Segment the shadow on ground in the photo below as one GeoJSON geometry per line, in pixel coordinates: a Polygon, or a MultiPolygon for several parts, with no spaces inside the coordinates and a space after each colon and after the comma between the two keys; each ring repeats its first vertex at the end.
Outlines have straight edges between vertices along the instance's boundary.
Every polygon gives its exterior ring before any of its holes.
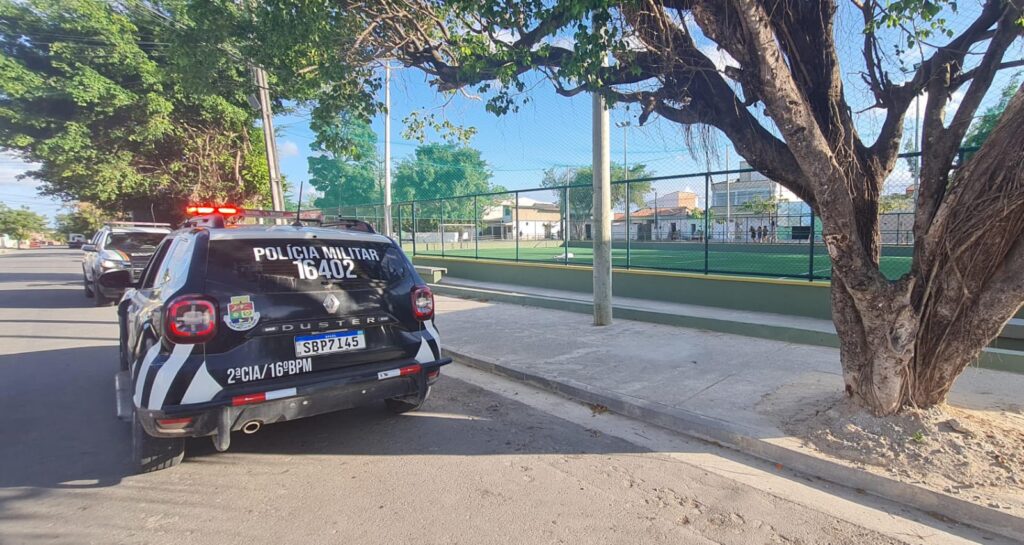
{"type": "Polygon", "coordinates": [[[81,285],[82,279],[82,273],[53,273],[39,272],[29,269],[24,269],[17,272],[0,272],[0,283],[9,282],[50,282],[73,283],[77,285],[81,285]]]}
{"type": "MultiPolygon", "coordinates": [[[[90,488],[116,485],[131,472],[129,425],[116,419],[113,378],[117,370],[116,347],[88,347],[0,356],[0,437],[18,437],[0,444],[0,489],[13,487],[62,488],[90,488]]],[[[420,413],[395,416],[380,403],[291,422],[268,425],[255,435],[233,434],[231,452],[252,454],[403,455],[464,455],[643,452],[638,446],[616,438],[595,435],[583,443],[565,441],[567,427],[582,435],[580,427],[460,381],[444,377],[420,413]]],[[[202,438],[189,441],[185,463],[202,459],[214,462],[218,455],[209,439],[202,438]]]]}
{"type": "Polygon", "coordinates": [[[0,290],[0,308],[19,309],[63,309],[86,308],[95,306],[93,300],[84,296],[83,289],[61,289],[57,290],[36,288],[34,289],[14,289],[0,290]]]}

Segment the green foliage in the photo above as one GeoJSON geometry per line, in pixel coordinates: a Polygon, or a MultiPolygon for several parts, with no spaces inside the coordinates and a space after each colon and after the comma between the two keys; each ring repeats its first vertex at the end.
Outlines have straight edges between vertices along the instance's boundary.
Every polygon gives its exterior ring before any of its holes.
{"type": "Polygon", "coordinates": [[[914,208],[912,197],[905,194],[895,193],[882,196],[879,200],[879,212],[882,213],[908,212],[912,212],[914,208]]]}
{"type": "MultiPolygon", "coordinates": [[[[541,182],[543,187],[584,186],[570,188],[565,192],[558,191],[556,200],[563,208],[567,207],[570,219],[571,237],[583,239],[586,222],[591,218],[593,206],[593,171],[591,166],[582,166],[559,169],[547,169],[541,182]],[[562,202],[563,196],[567,196],[565,205],[562,202]]],[[[621,165],[613,163],[610,170],[612,180],[634,180],[652,176],[645,164],[632,165],[627,169],[621,165]]],[[[638,181],[629,183],[629,200],[632,208],[646,208],[646,197],[652,191],[651,182],[638,181]]],[[[612,208],[622,207],[626,204],[627,184],[612,184],[611,189],[612,208]]]]}
{"type": "Polygon", "coordinates": [[[83,234],[87,237],[101,228],[108,216],[96,207],[87,203],[75,203],[69,207],[69,211],[65,213],[57,214],[55,220],[57,232],[65,236],[71,233],[83,234]]]}
{"type": "Polygon", "coordinates": [[[383,202],[380,164],[376,148],[376,135],[368,124],[360,120],[348,118],[332,128],[332,133],[325,138],[319,136],[313,147],[324,154],[307,158],[310,176],[310,185],[322,195],[313,202],[317,208],[333,208],[383,202]]]}
{"type": "Polygon", "coordinates": [[[920,41],[927,40],[937,34],[950,38],[955,35],[955,31],[949,27],[948,17],[956,14],[958,10],[958,4],[956,0],[889,0],[881,9],[875,20],[868,25],[868,31],[872,33],[878,25],[890,28],[900,28],[906,30],[906,48],[914,48],[920,41]]]}
{"type": "Polygon", "coordinates": [[[21,241],[27,239],[31,234],[47,232],[48,228],[46,218],[26,208],[15,209],[0,203],[0,234],[6,235],[16,240],[19,249],[21,245],[21,241]]]}
{"type": "Polygon", "coordinates": [[[995,127],[1009,103],[1020,87],[1021,72],[1017,72],[1001,91],[999,101],[985,110],[982,114],[974,123],[966,135],[964,143],[966,147],[976,148],[981,146],[987,139],[995,127]]]}
{"type": "Polygon", "coordinates": [[[179,0],[148,2],[129,0],[117,5],[101,0],[0,0],[0,63],[5,77],[0,78],[0,148],[13,149],[27,160],[42,164],[32,175],[42,181],[42,192],[68,200],[90,202],[109,212],[154,206],[173,210],[178,202],[191,199],[258,203],[264,200],[267,175],[260,133],[253,127],[256,114],[245,100],[252,87],[246,65],[192,32],[179,0]]]}
{"type": "Polygon", "coordinates": [[[311,127],[326,149],[338,150],[355,145],[354,134],[339,129],[351,120],[367,122],[384,107],[375,97],[382,85],[380,74],[375,71],[374,54],[354,43],[356,37],[368,30],[347,8],[340,8],[329,2],[294,2],[290,0],[263,0],[255,4],[233,0],[182,0],[181,15],[189,19],[194,40],[222,44],[258,65],[265,67],[271,75],[271,86],[279,96],[285,96],[311,108],[311,127]]]}
{"type": "MultiPolygon", "coordinates": [[[[574,217],[590,218],[593,202],[593,169],[589,166],[563,168],[552,168],[545,171],[541,184],[544,187],[557,187],[571,185],[585,185],[586,187],[569,189],[568,201],[570,211],[574,217]]],[[[648,171],[646,165],[640,164],[630,166],[628,170],[619,164],[613,163],[611,167],[611,177],[613,181],[634,180],[650,177],[652,173],[648,171]]],[[[630,183],[629,196],[632,207],[641,208],[646,206],[646,197],[652,190],[651,182],[638,181],[630,183]]],[[[621,207],[625,205],[627,193],[626,184],[612,184],[611,198],[613,207],[621,207]]]]}
{"type": "MultiPolygon", "coordinates": [[[[482,159],[479,151],[470,147],[450,143],[421,145],[417,148],[414,155],[403,160],[396,165],[393,183],[393,202],[421,200],[505,191],[505,188],[491,184],[492,173],[487,163],[482,159]]],[[[435,230],[443,217],[445,223],[476,224],[473,198],[455,198],[442,201],[430,201],[417,204],[417,230],[435,230]]],[[[484,207],[495,204],[500,200],[497,196],[476,199],[477,213],[482,213],[484,207]]]]}
{"type": "MultiPolygon", "coordinates": [[[[704,219],[705,215],[705,210],[699,207],[690,211],[690,217],[694,219],[704,219]]],[[[714,210],[709,208],[706,213],[709,221],[716,221],[714,210]]]]}
{"type": "Polygon", "coordinates": [[[443,197],[502,191],[491,184],[492,173],[486,162],[482,159],[479,151],[470,147],[453,144],[428,144],[417,147],[414,156],[399,162],[395,169],[393,184],[393,201],[402,201],[432,199],[443,197]]]}
{"type": "Polygon", "coordinates": [[[780,203],[779,199],[775,195],[768,197],[764,197],[758,196],[750,199],[743,204],[742,208],[746,211],[756,215],[770,215],[777,214],[779,209],[780,203]]]}

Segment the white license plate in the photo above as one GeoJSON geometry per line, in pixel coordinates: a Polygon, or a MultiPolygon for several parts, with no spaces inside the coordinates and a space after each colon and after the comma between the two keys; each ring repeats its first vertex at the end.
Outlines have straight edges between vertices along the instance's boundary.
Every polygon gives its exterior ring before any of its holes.
{"type": "Polygon", "coordinates": [[[360,330],[353,331],[337,331],[304,336],[298,336],[294,338],[295,356],[313,356],[361,349],[366,348],[364,331],[360,330]]]}

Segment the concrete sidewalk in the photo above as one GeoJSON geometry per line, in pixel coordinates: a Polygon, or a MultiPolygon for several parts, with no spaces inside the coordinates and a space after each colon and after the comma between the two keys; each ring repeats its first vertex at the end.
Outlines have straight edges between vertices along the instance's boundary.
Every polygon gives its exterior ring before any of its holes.
{"type": "MultiPolygon", "coordinates": [[[[539,307],[438,296],[438,324],[445,347],[459,361],[534,384],[656,424],[711,440],[834,482],[869,492],[1024,541],[1024,519],[910,484],[899,482],[811,455],[796,439],[783,432],[764,408],[764,399],[780,390],[822,396],[843,390],[838,351],[831,348],[619,319],[613,327],[593,327],[589,315],[539,307]]],[[[969,369],[958,381],[950,402],[966,408],[989,410],[1020,410],[1023,375],[980,369],[969,369]]]]}

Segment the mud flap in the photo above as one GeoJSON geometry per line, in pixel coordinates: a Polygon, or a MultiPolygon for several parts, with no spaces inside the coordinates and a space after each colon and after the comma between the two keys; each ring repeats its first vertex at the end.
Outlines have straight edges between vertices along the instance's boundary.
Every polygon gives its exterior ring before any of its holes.
{"type": "Polygon", "coordinates": [[[118,419],[127,422],[131,422],[133,417],[132,392],[131,378],[128,371],[121,371],[115,375],[116,410],[118,419]]]}
{"type": "Polygon", "coordinates": [[[223,407],[218,416],[217,432],[211,438],[215,449],[220,452],[224,452],[228,450],[230,446],[230,439],[231,429],[233,422],[233,416],[229,407],[223,407]]]}

